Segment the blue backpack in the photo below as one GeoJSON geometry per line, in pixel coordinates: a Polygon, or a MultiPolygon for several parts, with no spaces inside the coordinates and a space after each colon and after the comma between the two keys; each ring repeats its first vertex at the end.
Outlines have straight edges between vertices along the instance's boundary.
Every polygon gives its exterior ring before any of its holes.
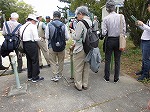
{"type": "Polygon", "coordinates": [[[8,56],[11,51],[12,53],[14,49],[15,51],[18,47],[20,39],[19,38],[15,33],[21,25],[20,23],[17,27],[16,27],[12,33],[11,33],[9,28],[7,22],[5,22],[6,28],[8,32],[8,34],[6,35],[4,35],[5,40],[4,41],[1,47],[1,53],[2,57],[8,56]]]}
{"type": "Polygon", "coordinates": [[[65,25],[62,23],[58,26],[53,22],[51,23],[55,28],[55,29],[53,37],[51,39],[51,45],[54,52],[60,52],[64,50],[66,45],[65,36],[65,29],[61,29],[63,28],[61,27],[65,25]]]}

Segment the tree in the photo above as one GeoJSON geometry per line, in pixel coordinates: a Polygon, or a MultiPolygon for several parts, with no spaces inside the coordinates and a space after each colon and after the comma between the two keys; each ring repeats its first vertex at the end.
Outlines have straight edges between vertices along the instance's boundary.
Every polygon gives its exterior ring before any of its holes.
{"type": "MultiPolygon", "coordinates": [[[[13,12],[17,12],[19,15],[19,22],[24,23],[24,22],[27,17],[29,13],[34,13],[35,12],[32,7],[32,6],[27,4],[23,1],[18,2],[18,0],[0,0],[0,7],[1,15],[4,14],[5,14],[6,20],[9,20],[10,14],[13,12]]],[[[3,21],[0,22],[3,23],[3,21]]]]}
{"type": "Polygon", "coordinates": [[[129,29],[131,38],[135,46],[140,46],[140,45],[142,30],[140,29],[136,26],[135,27],[135,22],[132,20],[130,16],[133,15],[139,20],[140,20],[146,23],[146,22],[149,18],[149,16],[147,12],[147,8],[146,4],[145,6],[146,2],[145,0],[125,0],[123,9],[123,13],[125,16],[127,25],[129,25],[129,29]]]}
{"type": "Polygon", "coordinates": [[[102,10],[101,8],[106,2],[106,0],[99,0],[101,1],[95,0],[59,0],[63,2],[64,2],[68,1],[66,2],[70,3],[70,9],[73,13],[76,9],[76,8],[82,5],[87,6],[88,7],[90,12],[97,16],[99,21],[101,21],[101,17],[102,13],[101,14],[102,10]]]}

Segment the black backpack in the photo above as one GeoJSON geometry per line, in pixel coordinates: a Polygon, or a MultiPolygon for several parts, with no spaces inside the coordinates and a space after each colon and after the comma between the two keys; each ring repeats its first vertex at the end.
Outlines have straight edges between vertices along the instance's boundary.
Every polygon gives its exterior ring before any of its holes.
{"type": "Polygon", "coordinates": [[[87,54],[88,54],[91,49],[98,47],[99,42],[99,38],[96,31],[93,31],[93,28],[88,25],[88,24],[85,20],[81,20],[81,23],[82,21],[84,25],[85,25],[87,29],[86,38],[85,36],[85,41],[83,42],[82,40],[84,52],[87,54]]]}
{"type": "Polygon", "coordinates": [[[58,27],[54,22],[50,23],[55,27],[55,29],[53,37],[51,39],[51,45],[54,52],[60,52],[64,50],[66,45],[65,36],[65,29],[62,29],[62,26],[65,24],[61,23],[58,27]]]}
{"type": "Polygon", "coordinates": [[[16,27],[12,33],[11,33],[9,28],[7,22],[5,22],[6,28],[8,32],[8,34],[6,35],[4,35],[5,40],[4,41],[1,47],[1,53],[2,57],[8,56],[11,51],[12,53],[14,49],[15,51],[18,47],[20,38],[19,40],[19,38],[15,33],[21,25],[20,23],[17,27],[16,27]]]}

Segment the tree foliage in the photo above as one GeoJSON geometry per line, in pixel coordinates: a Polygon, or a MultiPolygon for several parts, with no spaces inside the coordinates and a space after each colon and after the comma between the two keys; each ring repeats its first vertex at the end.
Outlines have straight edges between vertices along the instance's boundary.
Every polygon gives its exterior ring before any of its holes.
{"type": "Polygon", "coordinates": [[[129,25],[129,29],[131,38],[132,39],[135,46],[140,46],[141,35],[143,31],[136,26],[135,27],[135,22],[132,20],[130,16],[133,15],[139,20],[143,21],[145,24],[146,22],[149,18],[149,16],[147,10],[146,1],[144,0],[125,0],[124,4],[123,13],[124,14],[126,19],[126,23],[129,25]]]}
{"type": "Polygon", "coordinates": [[[101,14],[102,10],[101,8],[106,2],[106,0],[99,0],[101,1],[93,0],[61,0],[59,1],[65,2],[66,2],[66,1],[70,3],[70,9],[73,13],[76,9],[76,8],[82,5],[87,6],[88,7],[90,12],[97,16],[98,16],[98,20],[101,21],[101,17],[102,13],[101,14]]]}
{"type": "Polygon", "coordinates": [[[21,23],[25,23],[24,22],[27,17],[29,13],[33,13],[36,11],[34,11],[32,6],[28,4],[27,5],[24,1],[20,1],[20,2],[17,0],[0,0],[0,7],[1,15],[4,14],[5,14],[6,20],[9,20],[10,14],[13,12],[17,12],[19,15],[19,20],[17,20],[21,23]]]}

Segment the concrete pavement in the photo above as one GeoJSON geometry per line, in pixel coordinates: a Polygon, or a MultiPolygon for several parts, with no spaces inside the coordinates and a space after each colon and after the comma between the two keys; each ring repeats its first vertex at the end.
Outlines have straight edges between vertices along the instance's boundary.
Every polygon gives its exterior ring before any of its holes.
{"type": "MultiPolygon", "coordinates": [[[[9,97],[7,95],[11,86],[15,84],[15,79],[14,75],[4,76],[0,77],[0,112],[149,112],[147,109],[147,103],[150,98],[150,88],[149,88],[138,82],[134,79],[126,75],[121,74],[120,78],[120,82],[116,84],[113,83],[113,74],[111,77],[110,83],[106,83],[103,79],[103,74],[104,64],[102,64],[100,69],[97,74],[90,72],[89,83],[89,90],[78,91],[75,89],[73,83],[67,84],[66,80],[62,79],[58,82],[54,82],[50,80],[52,75],[51,68],[47,67],[41,69],[40,76],[44,76],[45,80],[37,83],[34,83],[27,81],[27,75],[26,77],[27,72],[25,71],[19,74],[21,84],[27,83],[27,94],[20,95],[9,97]]],[[[70,64],[66,63],[64,66],[64,70],[63,74],[70,82],[70,64]]]]}
{"type": "MultiPolygon", "coordinates": [[[[40,76],[44,76],[45,80],[37,83],[34,83],[27,81],[27,72],[25,71],[19,74],[21,84],[27,84],[27,93],[25,94],[8,97],[8,93],[10,92],[10,87],[15,86],[16,84],[14,75],[0,76],[0,112],[150,112],[147,109],[147,103],[150,98],[150,88],[145,86],[141,83],[130,77],[122,73],[120,77],[120,82],[116,84],[113,83],[113,74],[111,77],[110,83],[106,83],[103,79],[104,62],[103,64],[102,62],[99,72],[96,74],[90,71],[89,84],[89,90],[78,91],[75,89],[73,83],[68,84],[63,77],[59,82],[53,82],[50,80],[52,76],[51,67],[46,66],[41,70],[40,76]]],[[[70,63],[68,62],[64,64],[64,69],[63,73],[66,79],[71,83],[70,76],[71,78],[70,71],[70,63]]],[[[9,63],[8,56],[7,58],[3,58],[3,64],[8,67],[9,63]]],[[[26,68],[26,59],[27,58],[23,57],[23,68],[26,68]]],[[[5,73],[10,75],[10,69],[5,73]]],[[[46,60],[43,60],[44,65],[46,65],[46,60]]],[[[3,38],[0,37],[1,45],[3,38]]],[[[67,58],[66,61],[70,61],[67,58]]],[[[0,75],[1,73],[4,71],[0,71],[0,75]]]]}

